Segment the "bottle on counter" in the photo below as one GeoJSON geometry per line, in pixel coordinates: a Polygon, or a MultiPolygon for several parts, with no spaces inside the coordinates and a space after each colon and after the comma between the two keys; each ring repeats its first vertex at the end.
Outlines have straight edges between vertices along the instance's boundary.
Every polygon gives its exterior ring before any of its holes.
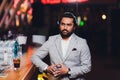
{"type": "Polygon", "coordinates": [[[14,70],[18,70],[20,67],[20,61],[21,63],[19,52],[19,44],[16,39],[14,46],[14,55],[13,60],[14,70]]]}
{"type": "Polygon", "coordinates": [[[4,63],[2,64],[7,65],[8,65],[8,54],[6,50],[4,52],[4,63]]]}
{"type": "Polygon", "coordinates": [[[14,58],[17,58],[18,56],[19,46],[19,44],[16,39],[14,46],[14,58]]]}

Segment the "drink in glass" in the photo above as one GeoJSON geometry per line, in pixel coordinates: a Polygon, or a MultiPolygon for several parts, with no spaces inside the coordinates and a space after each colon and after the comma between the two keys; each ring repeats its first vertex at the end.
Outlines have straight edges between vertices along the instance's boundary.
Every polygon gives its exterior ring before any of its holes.
{"type": "Polygon", "coordinates": [[[13,61],[15,71],[16,70],[19,68],[20,68],[20,58],[14,58],[13,61]]]}

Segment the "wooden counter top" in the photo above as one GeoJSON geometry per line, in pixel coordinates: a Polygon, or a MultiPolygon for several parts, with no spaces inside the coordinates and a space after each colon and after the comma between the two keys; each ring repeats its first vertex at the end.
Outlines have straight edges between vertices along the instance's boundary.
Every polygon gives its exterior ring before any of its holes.
{"type": "Polygon", "coordinates": [[[30,47],[29,49],[28,47],[28,51],[22,55],[24,56],[21,57],[21,61],[20,68],[18,70],[14,70],[13,66],[10,67],[4,71],[5,75],[6,76],[0,76],[0,80],[30,80],[30,79],[34,73],[36,69],[35,67],[30,60],[30,59],[32,55],[34,50],[30,47]]]}

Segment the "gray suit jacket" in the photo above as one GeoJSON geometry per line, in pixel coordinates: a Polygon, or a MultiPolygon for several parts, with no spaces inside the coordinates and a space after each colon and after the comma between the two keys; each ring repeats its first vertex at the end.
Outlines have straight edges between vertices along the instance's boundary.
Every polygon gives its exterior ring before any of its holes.
{"type": "Polygon", "coordinates": [[[91,57],[89,48],[85,39],[79,37],[75,34],[73,32],[70,42],[68,49],[68,50],[65,57],[63,59],[62,55],[61,44],[61,39],[62,39],[60,34],[53,36],[49,37],[49,39],[38,49],[37,50],[33,55],[31,59],[34,64],[38,67],[39,67],[40,70],[44,70],[46,66],[47,66],[49,65],[42,61],[43,57],[44,59],[49,53],[50,59],[51,64],[57,64],[62,63],[71,69],[70,74],[72,75],[68,77],[67,76],[62,78],[61,80],[70,80],[70,78],[77,78],[72,80],[84,80],[79,77],[79,76],[89,72],[91,69],[91,57]]]}

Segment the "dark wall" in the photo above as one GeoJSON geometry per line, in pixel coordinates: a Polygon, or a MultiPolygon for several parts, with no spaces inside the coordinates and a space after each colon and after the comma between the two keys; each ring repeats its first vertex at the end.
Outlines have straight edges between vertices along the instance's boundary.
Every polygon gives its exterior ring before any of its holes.
{"type": "Polygon", "coordinates": [[[120,9],[114,9],[116,10],[112,10],[111,15],[112,17],[111,21],[112,19],[112,54],[115,55],[120,55],[120,9]]]}

